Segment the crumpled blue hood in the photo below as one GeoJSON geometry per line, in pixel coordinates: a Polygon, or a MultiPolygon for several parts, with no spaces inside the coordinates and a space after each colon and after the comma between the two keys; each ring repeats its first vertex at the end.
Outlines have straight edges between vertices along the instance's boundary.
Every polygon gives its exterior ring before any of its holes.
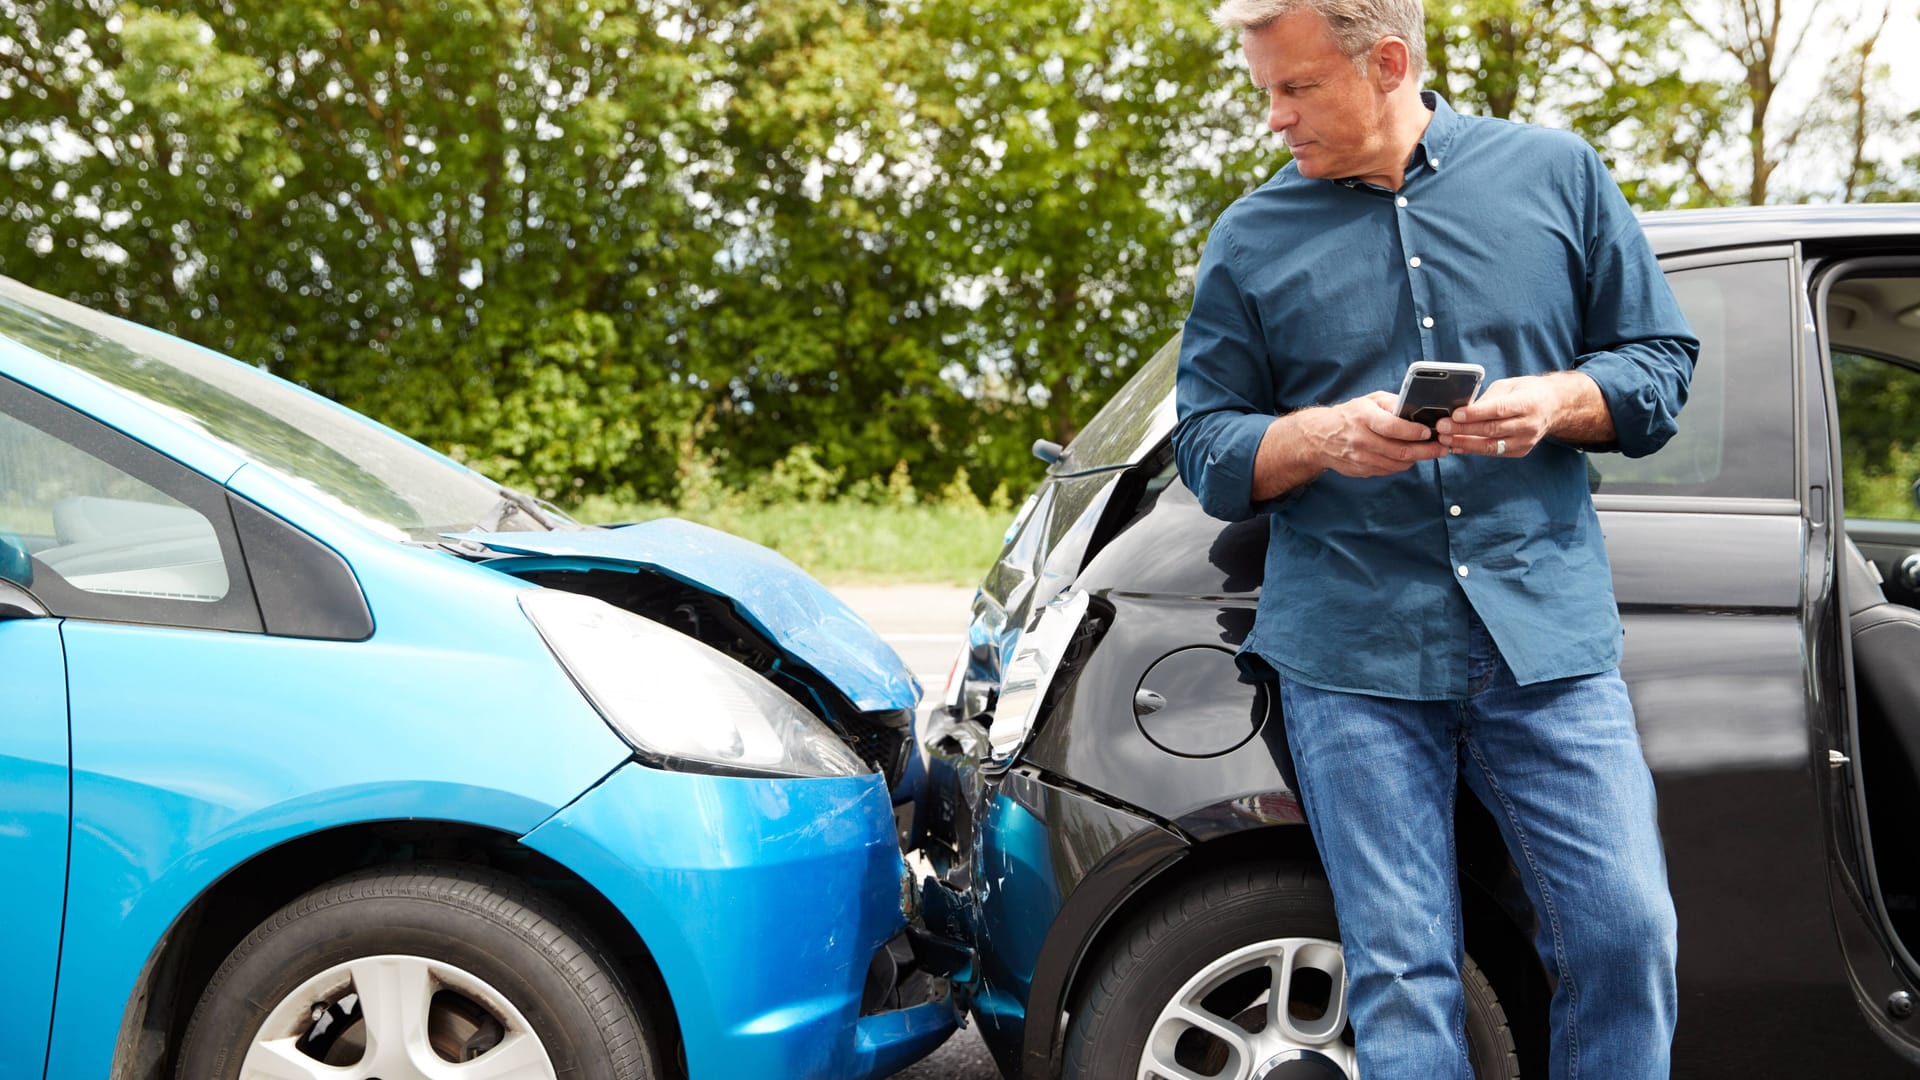
{"type": "Polygon", "coordinates": [[[891,647],[859,616],[791,561],[766,547],[683,519],[665,518],[634,525],[575,531],[453,534],[504,554],[581,560],[585,563],[615,563],[659,571],[699,589],[731,600],[742,616],[780,649],[829,680],[862,711],[872,712],[914,708],[922,695],[920,685],[891,647]]]}

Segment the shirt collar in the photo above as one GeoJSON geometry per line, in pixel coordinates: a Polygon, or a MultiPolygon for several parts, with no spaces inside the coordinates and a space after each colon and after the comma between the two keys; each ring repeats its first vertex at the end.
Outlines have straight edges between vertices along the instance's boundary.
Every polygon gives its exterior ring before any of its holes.
{"type": "Polygon", "coordinates": [[[1422,102],[1433,114],[1408,166],[1427,163],[1440,159],[1451,144],[1461,124],[1460,118],[1437,92],[1425,89],[1420,95],[1422,102]]]}
{"type": "MultiPolygon", "coordinates": [[[[1422,104],[1433,113],[1423,134],[1405,166],[1405,173],[1410,174],[1420,167],[1439,162],[1456,135],[1461,122],[1459,116],[1437,92],[1423,89],[1420,93],[1422,104]]],[[[1348,188],[1357,188],[1364,183],[1357,177],[1345,177],[1330,181],[1348,188]]]]}

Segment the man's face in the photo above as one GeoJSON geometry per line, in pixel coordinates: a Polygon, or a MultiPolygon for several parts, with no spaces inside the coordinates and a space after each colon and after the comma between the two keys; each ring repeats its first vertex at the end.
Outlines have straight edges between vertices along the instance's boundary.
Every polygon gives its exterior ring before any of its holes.
{"type": "Polygon", "coordinates": [[[1405,162],[1381,160],[1396,153],[1387,138],[1386,96],[1378,84],[1378,65],[1369,62],[1365,75],[1336,45],[1322,16],[1308,9],[1301,9],[1242,35],[1243,49],[1254,85],[1269,94],[1268,126],[1282,137],[1293,153],[1300,174],[1315,179],[1378,175],[1396,170],[1405,162]]]}

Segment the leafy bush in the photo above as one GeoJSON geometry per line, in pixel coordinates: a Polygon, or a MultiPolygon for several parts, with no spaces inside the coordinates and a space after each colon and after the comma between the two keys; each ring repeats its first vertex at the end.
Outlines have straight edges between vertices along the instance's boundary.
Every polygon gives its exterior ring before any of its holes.
{"type": "Polygon", "coordinates": [[[644,521],[664,516],[681,517],[745,537],[778,551],[829,583],[930,582],[976,585],[998,553],[1012,502],[1005,483],[999,485],[984,505],[974,493],[964,468],[930,495],[917,491],[904,461],[886,476],[861,477],[837,493],[844,470],[823,467],[814,448],[802,444],[744,489],[725,488],[711,453],[692,454],[681,462],[679,500],[674,504],[592,495],[577,500],[571,512],[582,521],[598,524],[644,521]]]}

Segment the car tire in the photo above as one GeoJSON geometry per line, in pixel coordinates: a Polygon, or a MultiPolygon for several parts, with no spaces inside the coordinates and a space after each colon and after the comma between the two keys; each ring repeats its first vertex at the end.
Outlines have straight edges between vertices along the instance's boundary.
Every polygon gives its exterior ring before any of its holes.
{"type": "Polygon", "coordinates": [[[240,1077],[345,1076],[384,1077],[439,1075],[433,1061],[478,1063],[496,1054],[490,1075],[645,1080],[664,1074],[638,1004],[604,953],[556,904],[505,875],[459,865],[419,864],[358,873],[312,890],[279,910],[238,945],[214,975],[192,1015],[178,1060],[180,1080],[235,1080],[240,1077]]]}
{"type": "MultiPolygon", "coordinates": [[[[1185,1075],[1245,1078],[1261,1074],[1277,1061],[1298,1061],[1300,1075],[1357,1076],[1344,1000],[1335,1000],[1335,989],[1345,982],[1331,891],[1319,871],[1303,867],[1259,865],[1214,872],[1187,882],[1127,922],[1083,976],[1071,1002],[1062,1073],[1069,1080],[1161,1076],[1152,1063],[1169,1059],[1185,1075]],[[1269,1011],[1276,985],[1288,988],[1286,1016],[1269,1011]]],[[[1505,1014],[1493,986],[1469,956],[1463,970],[1469,1055],[1479,1080],[1512,1080],[1520,1075],[1518,1058],[1505,1014]]]]}

